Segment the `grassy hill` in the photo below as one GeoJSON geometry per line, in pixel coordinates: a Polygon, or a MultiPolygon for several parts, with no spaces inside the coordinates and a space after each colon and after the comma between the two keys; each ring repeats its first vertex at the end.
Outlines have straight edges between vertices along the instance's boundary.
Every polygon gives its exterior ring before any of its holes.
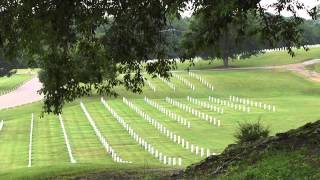
{"type": "Polygon", "coordinates": [[[271,179],[320,179],[320,158],[319,154],[320,146],[320,121],[313,123],[309,123],[299,128],[284,133],[276,134],[276,136],[266,138],[250,143],[229,145],[221,155],[209,157],[201,162],[193,165],[189,167],[182,173],[173,177],[173,179],[179,178],[180,179],[213,179],[211,178],[220,179],[271,179]]]}

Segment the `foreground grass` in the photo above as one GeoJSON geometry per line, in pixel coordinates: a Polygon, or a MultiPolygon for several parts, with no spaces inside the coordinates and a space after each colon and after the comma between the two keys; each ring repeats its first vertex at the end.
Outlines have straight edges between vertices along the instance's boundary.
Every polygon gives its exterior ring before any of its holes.
{"type": "Polygon", "coordinates": [[[235,165],[229,167],[226,173],[218,178],[222,180],[226,179],[230,180],[259,179],[263,177],[263,179],[320,179],[320,156],[311,155],[305,150],[299,150],[291,152],[277,151],[271,151],[264,155],[258,160],[249,159],[249,160],[239,162],[235,165]]]}
{"type": "Polygon", "coordinates": [[[143,166],[131,165],[111,166],[95,164],[79,164],[67,165],[61,164],[58,166],[46,166],[30,168],[24,168],[7,171],[3,173],[0,172],[0,178],[3,179],[51,179],[55,179],[64,180],[81,178],[84,179],[90,178],[111,179],[129,179],[136,176],[136,179],[154,179],[159,177],[168,176],[172,173],[172,168],[143,166]]]}
{"type": "MultiPolygon", "coordinates": [[[[230,64],[229,62],[230,67],[254,67],[271,66],[297,63],[312,59],[320,58],[320,48],[311,48],[310,50],[306,52],[306,51],[302,49],[294,51],[296,52],[296,56],[292,57],[286,52],[285,51],[277,52],[271,52],[254,56],[251,57],[246,59],[236,60],[237,59],[230,60],[230,64]]],[[[221,60],[212,60],[214,61],[206,60],[196,60],[195,62],[195,66],[190,67],[190,69],[208,69],[219,68],[223,67],[223,64],[221,60]]],[[[182,64],[178,64],[178,69],[185,69],[191,65],[187,62],[182,64]]]]}
{"type": "Polygon", "coordinates": [[[3,92],[9,91],[16,88],[21,85],[28,80],[32,78],[33,77],[29,75],[15,74],[9,77],[5,76],[4,77],[0,77],[0,95],[2,91],[3,92]]]}
{"type": "MultiPolygon", "coordinates": [[[[178,89],[174,93],[168,86],[158,79],[149,79],[156,88],[156,94],[146,86],[143,94],[134,94],[126,91],[121,87],[117,88],[120,98],[105,98],[110,105],[135,131],[158,149],[171,156],[177,156],[183,158],[183,164],[182,168],[203,159],[171,141],[124,104],[121,98],[123,96],[131,100],[134,104],[164,125],[169,129],[193,143],[210,149],[217,153],[221,152],[227,145],[234,142],[233,134],[239,122],[254,121],[260,119],[263,124],[270,126],[272,134],[297,127],[320,118],[318,107],[320,107],[320,85],[289,72],[283,71],[250,70],[246,71],[203,71],[195,72],[214,85],[216,90],[212,92],[194,78],[190,78],[186,72],[178,73],[196,86],[196,90],[192,91],[175,78],[171,79],[178,89]],[[226,99],[231,95],[244,97],[276,105],[277,112],[271,113],[254,107],[251,113],[239,112],[224,106],[225,114],[218,114],[190,103],[185,97],[189,95],[208,102],[208,95],[226,99]],[[167,95],[192,107],[222,120],[222,127],[219,128],[208,123],[167,103],[164,99],[167,95]],[[192,125],[191,129],[187,129],[161,113],[144,102],[143,96],[147,96],[160,104],[190,121],[192,125]]],[[[37,179],[49,177],[67,178],[89,173],[146,169],[170,169],[174,168],[162,164],[137,144],[117,122],[99,101],[99,95],[82,99],[88,110],[98,127],[118,154],[124,159],[133,162],[132,164],[119,164],[112,161],[110,155],[106,153],[81,109],[79,105],[80,100],[67,104],[63,110],[63,116],[66,129],[75,159],[77,160],[77,164],[70,164],[61,128],[57,117],[52,115],[40,119],[41,103],[37,103],[12,109],[0,110],[0,118],[5,120],[5,127],[0,133],[0,179],[21,178],[28,177],[32,179],[37,179]],[[34,141],[32,159],[33,167],[26,168],[28,161],[28,142],[31,113],[35,113],[34,141]]]]}

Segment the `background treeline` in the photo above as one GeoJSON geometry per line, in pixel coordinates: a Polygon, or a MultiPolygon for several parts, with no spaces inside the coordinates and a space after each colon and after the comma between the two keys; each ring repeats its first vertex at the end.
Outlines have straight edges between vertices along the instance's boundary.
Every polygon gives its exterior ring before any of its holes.
{"type": "MultiPolygon", "coordinates": [[[[198,35],[192,36],[192,33],[201,33],[201,27],[201,23],[199,19],[194,17],[189,18],[175,19],[170,22],[170,24],[165,32],[167,36],[169,52],[170,56],[176,58],[186,55],[188,58],[192,56],[196,56],[201,57],[205,59],[207,58],[214,57],[215,52],[214,47],[210,47],[210,46],[198,48],[199,47],[189,47],[192,46],[200,46],[200,43],[206,44],[203,42],[193,43],[201,40],[198,35]],[[191,54],[186,54],[183,50],[189,50],[193,48],[195,48],[191,54]]],[[[269,44],[271,43],[261,41],[260,34],[258,33],[253,36],[248,36],[240,40],[233,39],[233,32],[229,32],[229,33],[225,40],[225,43],[228,44],[225,48],[229,49],[231,53],[235,53],[237,56],[241,52],[245,53],[246,51],[253,52],[248,54],[248,55],[256,53],[264,49],[280,48],[284,47],[284,44],[280,42],[274,45],[269,44]]],[[[320,22],[312,20],[306,20],[303,24],[301,28],[303,31],[303,39],[304,45],[309,45],[320,44],[320,22]]],[[[248,23],[249,26],[255,26],[257,24],[253,20],[252,23],[248,23]]],[[[250,31],[250,27],[248,28],[250,31]]]]}
{"type": "MultiPolygon", "coordinates": [[[[214,47],[212,47],[203,42],[200,35],[195,33],[201,33],[201,27],[202,25],[201,18],[193,16],[194,17],[187,17],[179,19],[175,18],[170,20],[166,29],[163,29],[161,33],[165,34],[167,45],[167,54],[169,58],[191,58],[196,56],[205,59],[209,59],[217,56],[214,47]]],[[[280,42],[275,45],[271,45],[270,43],[261,41],[260,34],[253,32],[254,36],[247,36],[242,39],[235,39],[236,35],[232,34],[235,32],[230,31],[222,41],[220,44],[226,52],[226,61],[230,58],[245,58],[258,53],[263,49],[280,48],[285,46],[280,42]]],[[[32,68],[39,67],[39,62],[33,57],[27,57],[21,54],[21,57],[8,61],[0,56],[0,76],[6,74],[10,74],[9,71],[14,68],[32,68]]],[[[320,21],[306,20],[303,24],[301,28],[303,31],[304,44],[307,45],[320,44],[320,21]]],[[[97,35],[104,34],[107,27],[102,27],[97,29],[97,35]]],[[[248,23],[248,26],[256,26],[255,20],[248,23]]],[[[228,62],[223,62],[225,66],[228,66],[228,62]]],[[[149,59],[155,59],[151,54],[149,59]]],[[[248,29],[250,32],[250,27],[248,29]]]]}

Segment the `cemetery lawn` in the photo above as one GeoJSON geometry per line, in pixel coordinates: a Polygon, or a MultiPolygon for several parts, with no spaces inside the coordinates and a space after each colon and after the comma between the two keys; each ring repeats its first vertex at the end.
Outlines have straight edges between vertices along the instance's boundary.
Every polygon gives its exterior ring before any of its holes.
{"type": "Polygon", "coordinates": [[[194,144],[207,148],[216,153],[222,152],[227,145],[234,142],[233,135],[240,122],[244,122],[261,120],[263,124],[270,127],[272,134],[286,131],[316,120],[320,119],[319,109],[320,105],[320,84],[310,81],[291,72],[279,70],[243,70],[221,71],[204,70],[194,72],[215,86],[215,91],[211,91],[198,81],[189,76],[187,72],[177,73],[196,86],[195,92],[191,90],[180,81],[175,78],[171,79],[176,88],[176,93],[159,79],[148,79],[157,88],[155,93],[146,85],[144,89],[144,94],[133,94],[120,87],[116,89],[119,94],[118,98],[105,98],[109,105],[142,137],[160,151],[168,155],[182,158],[182,167],[164,165],[136,143],[123,127],[113,118],[100,101],[100,96],[96,95],[81,99],[97,126],[113,148],[122,159],[134,162],[130,164],[113,163],[111,156],[106,153],[80,107],[80,99],[68,104],[64,107],[62,115],[76,164],[70,163],[61,127],[57,116],[49,115],[40,118],[41,102],[12,109],[0,110],[0,119],[5,120],[4,127],[0,133],[0,179],[21,178],[27,178],[36,179],[50,177],[57,177],[64,178],[80,176],[90,173],[115,171],[120,173],[126,171],[144,172],[144,170],[155,170],[160,171],[183,168],[204,158],[197,156],[169,139],[122,102],[122,97],[126,97],[142,110],[172,131],[194,144]],[[190,96],[208,102],[208,96],[218,97],[222,99],[229,99],[230,95],[248,98],[277,106],[276,112],[269,112],[253,107],[250,113],[237,111],[226,106],[216,105],[225,109],[225,114],[219,114],[188,102],[186,97],[190,96]],[[196,117],[164,101],[167,96],[217,118],[221,120],[222,126],[218,127],[196,117]],[[143,101],[144,95],[192,122],[189,130],[143,101]],[[32,152],[32,167],[27,169],[28,159],[28,150],[31,113],[35,113],[32,152]]]}
{"type": "Polygon", "coordinates": [[[0,77],[0,95],[1,93],[2,92],[9,91],[21,85],[25,82],[31,79],[32,77],[32,76],[25,74],[15,74],[9,77],[0,77]]]}
{"type": "MultiPolygon", "coordinates": [[[[230,60],[229,65],[231,67],[255,67],[272,66],[298,63],[309,60],[314,59],[320,58],[320,48],[311,48],[310,50],[306,52],[306,51],[302,49],[299,50],[295,50],[296,54],[296,56],[292,57],[285,51],[275,52],[270,52],[263,54],[262,54],[245,59],[237,60],[230,60]]],[[[210,62],[210,60],[206,60],[196,59],[195,62],[195,66],[190,67],[190,69],[206,69],[223,68],[223,64],[221,60],[214,60],[210,62]]],[[[182,64],[178,64],[178,69],[186,69],[191,64],[187,62],[182,64]]]]}

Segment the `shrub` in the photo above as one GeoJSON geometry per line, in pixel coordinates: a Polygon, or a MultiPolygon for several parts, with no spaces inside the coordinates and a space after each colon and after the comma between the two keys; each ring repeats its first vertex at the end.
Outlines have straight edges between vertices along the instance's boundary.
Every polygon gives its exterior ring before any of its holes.
{"type": "Polygon", "coordinates": [[[266,137],[269,135],[269,131],[270,132],[268,127],[264,127],[258,120],[258,122],[252,123],[239,123],[239,128],[237,132],[235,133],[234,137],[235,137],[237,142],[240,143],[250,142],[255,141],[261,138],[266,137]]]}

